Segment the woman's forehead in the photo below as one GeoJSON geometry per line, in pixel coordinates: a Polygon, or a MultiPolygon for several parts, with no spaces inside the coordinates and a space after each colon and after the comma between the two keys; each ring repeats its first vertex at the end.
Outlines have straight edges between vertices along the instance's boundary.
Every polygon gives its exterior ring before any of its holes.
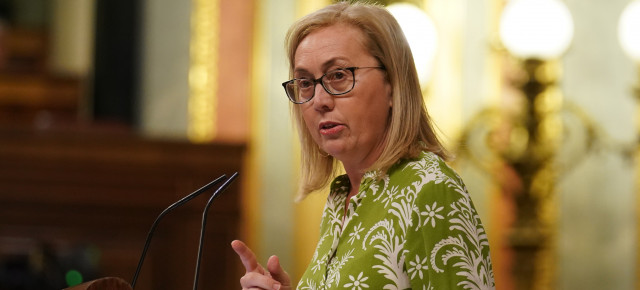
{"type": "Polygon", "coordinates": [[[345,61],[357,61],[371,57],[363,42],[363,34],[360,29],[352,25],[342,24],[336,24],[315,30],[305,37],[298,45],[294,57],[294,68],[303,68],[309,65],[320,66],[330,65],[333,63],[345,61]]]}

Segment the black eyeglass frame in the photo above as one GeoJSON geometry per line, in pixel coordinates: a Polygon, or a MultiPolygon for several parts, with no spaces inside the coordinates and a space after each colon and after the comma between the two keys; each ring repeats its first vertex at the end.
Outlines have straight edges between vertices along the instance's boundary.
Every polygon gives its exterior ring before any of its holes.
{"type": "Polygon", "coordinates": [[[370,66],[366,67],[352,67],[338,68],[330,71],[324,74],[320,77],[316,79],[296,78],[283,82],[282,85],[289,100],[295,104],[303,104],[312,100],[315,96],[315,87],[319,82],[324,90],[329,94],[335,96],[343,95],[348,93],[354,89],[355,85],[355,70],[359,69],[372,68],[385,70],[386,68],[383,66],[370,66]],[[331,93],[324,83],[323,80],[326,75],[337,70],[347,70],[351,72],[353,80],[352,85],[349,89],[343,92],[339,93],[331,93]],[[287,89],[287,85],[291,84],[297,80],[301,80],[302,79],[309,80],[313,82],[313,95],[305,101],[299,102],[295,100],[295,96],[290,95],[287,89]]]}

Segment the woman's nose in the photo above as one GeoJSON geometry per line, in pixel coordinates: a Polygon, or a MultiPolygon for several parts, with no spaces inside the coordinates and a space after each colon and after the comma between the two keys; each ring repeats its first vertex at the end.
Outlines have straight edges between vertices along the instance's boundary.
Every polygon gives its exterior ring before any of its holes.
{"type": "Polygon", "coordinates": [[[324,88],[321,83],[318,83],[315,88],[315,95],[313,99],[314,103],[314,108],[319,111],[329,111],[333,109],[334,105],[334,96],[328,93],[324,88]]]}

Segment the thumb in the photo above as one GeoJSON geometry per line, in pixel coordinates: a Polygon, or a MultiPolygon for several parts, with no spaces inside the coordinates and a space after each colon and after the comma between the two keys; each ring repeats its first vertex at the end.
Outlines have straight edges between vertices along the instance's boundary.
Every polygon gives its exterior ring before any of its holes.
{"type": "Polygon", "coordinates": [[[278,257],[274,255],[269,258],[267,264],[267,269],[270,273],[272,277],[272,278],[281,283],[281,285],[286,286],[291,286],[290,278],[288,274],[281,266],[278,257]]]}

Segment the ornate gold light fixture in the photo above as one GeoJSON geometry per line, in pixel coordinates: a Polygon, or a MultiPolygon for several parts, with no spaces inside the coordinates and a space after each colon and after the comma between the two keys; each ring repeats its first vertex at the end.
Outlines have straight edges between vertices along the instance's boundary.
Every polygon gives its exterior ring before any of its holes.
{"type": "Polygon", "coordinates": [[[515,255],[514,268],[515,285],[517,289],[554,289],[556,266],[555,241],[556,215],[555,188],[558,172],[556,165],[556,153],[561,142],[562,126],[559,115],[562,102],[562,95],[557,85],[559,67],[554,60],[558,59],[570,45],[573,34],[573,22],[570,12],[562,2],[555,0],[513,0],[505,7],[500,24],[500,37],[507,50],[513,55],[521,59],[525,74],[525,80],[519,87],[525,96],[524,111],[516,126],[525,129],[519,131],[527,140],[521,154],[506,159],[508,163],[516,172],[521,180],[520,192],[515,193],[516,216],[508,241],[515,255]]]}
{"type": "Polygon", "coordinates": [[[557,83],[560,76],[560,67],[557,60],[570,45],[573,34],[573,24],[571,15],[564,4],[556,0],[512,0],[505,6],[500,23],[500,40],[518,67],[515,73],[507,75],[509,85],[517,90],[513,102],[518,105],[510,110],[500,109],[486,109],[473,118],[463,131],[460,155],[487,167],[487,160],[492,159],[502,164],[498,173],[495,168],[487,169],[498,180],[507,172],[511,172],[510,191],[508,195],[514,206],[515,215],[513,223],[508,230],[507,244],[513,255],[512,279],[514,289],[554,289],[556,265],[555,243],[556,215],[555,186],[559,171],[556,158],[562,139],[562,122],[559,114],[563,107],[563,97],[557,83]],[[479,151],[478,147],[484,147],[484,151],[479,151]]]}

